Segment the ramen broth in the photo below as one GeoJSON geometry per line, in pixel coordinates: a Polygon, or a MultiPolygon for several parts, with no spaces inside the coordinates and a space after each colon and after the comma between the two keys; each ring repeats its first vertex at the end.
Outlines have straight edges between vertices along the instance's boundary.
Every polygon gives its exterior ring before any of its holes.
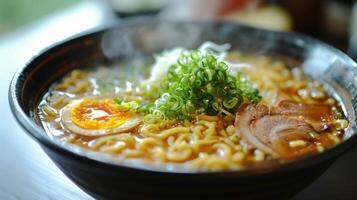
{"type": "MultiPolygon", "coordinates": [[[[38,114],[47,134],[63,144],[95,152],[119,158],[124,161],[139,160],[164,166],[179,166],[186,170],[210,171],[225,170],[237,170],[265,166],[269,163],[287,162],[305,156],[321,152],[340,143],[348,123],[337,101],[327,93],[323,85],[303,74],[299,66],[288,67],[284,62],[267,56],[247,54],[235,51],[207,53],[201,48],[199,58],[209,60],[206,54],[211,54],[217,59],[217,63],[213,62],[210,73],[201,76],[210,80],[193,88],[202,87],[202,94],[221,94],[219,89],[232,96],[237,94],[237,98],[208,95],[209,102],[205,105],[205,97],[196,103],[191,96],[197,94],[190,94],[180,99],[181,92],[186,95],[183,91],[176,91],[171,80],[177,80],[184,84],[181,77],[165,78],[181,73],[178,69],[170,75],[171,65],[176,65],[177,57],[187,50],[175,49],[155,56],[155,62],[142,63],[133,61],[121,63],[111,67],[99,67],[88,70],[77,69],[70,72],[62,79],[50,88],[39,105],[38,114]],[[228,67],[216,68],[213,65],[224,61],[228,67]],[[224,72],[227,79],[221,81],[218,74],[224,72]],[[223,85],[232,83],[236,81],[233,88],[223,85]],[[157,68],[167,64],[168,68],[157,68]],[[154,74],[155,69],[159,74],[154,74]]],[[[193,86],[181,85],[176,88],[186,88],[191,91],[193,86]]],[[[205,69],[205,63],[196,69],[205,69]]],[[[199,84],[188,79],[193,84],[199,84]]]]}

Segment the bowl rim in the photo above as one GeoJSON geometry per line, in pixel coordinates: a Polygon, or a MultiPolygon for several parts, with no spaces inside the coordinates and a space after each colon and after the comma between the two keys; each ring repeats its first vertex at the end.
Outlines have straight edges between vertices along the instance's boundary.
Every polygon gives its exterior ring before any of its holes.
{"type": "Polygon", "coordinates": [[[72,151],[55,142],[46,136],[44,129],[35,123],[31,117],[26,114],[20,103],[20,97],[17,86],[22,86],[20,77],[31,63],[44,58],[46,53],[60,49],[64,45],[84,38],[93,36],[111,30],[125,28],[129,26],[139,26],[143,24],[170,23],[184,23],[193,24],[195,23],[204,24],[231,25],[265,33],[272,33],[281,37],[290,37],[290,40],[299,39],[310,42],[313,42],[329,50],[342,59],[350,66],[357,68],[357,63],[341,51],[325,43],[311,37],[299,33],[291,32],[284,32],[262,29],[248,26],[233,22],[216,21],[212,20],[208,21],[197,20],[199,21],[161,20],[150,18],[140,18],[128,19],[124,21],[111,23],[97,27],[57,42],[41,50],[38,54],[34,56],[25,64],[17,69],[10,83],[8,95],[9,104],[13,115],[25,132],[42,145],[54,151],[76,159],[81,159],[82,162],[99,164],[114,169],[124,169],[129,171],[166,174],[176,174],[194,176],[218,175],[221,177],[254,177],[271,175],[275,175],[310,167],[322,162],[335,159],[345,151],[353,147],[357,142],[357,133],[355,133],[348,139],[322,152],[296,159],[290,162],[282,163],[267,167],[262,167],[250,169],[219,171],[177,171],[159,170],[155,168],[144,168],[116,163],[107,162],[72,151]]]}

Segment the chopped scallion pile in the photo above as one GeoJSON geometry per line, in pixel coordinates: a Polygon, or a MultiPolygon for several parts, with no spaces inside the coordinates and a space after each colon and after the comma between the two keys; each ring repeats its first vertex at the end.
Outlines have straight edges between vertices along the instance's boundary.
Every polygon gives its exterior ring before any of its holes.
{"type": "Polygon", "coordinates": [[[140,112],[148,113],[168,119],[179,119],[190,120],[193,114],[205,113],[211,115],[223,114],[226,115],[232,115],[241,104],[245,101],[256,103],[260,101],[261,97],[258,90],[253,87],[250,83],[243,78],[241,72],[235,76],[230,73],[227,65],[224,61],[220,61],[212,54],[195,50],[193,51],[184,51],[178,59],[176,64],[171,65],[168,70],[166,79],[160,83],[159,98],[153,103],[139,105],[134,103],[128,103],[122,102],[118,99],[114,100],[120,105],[125,105],[140,112]]]}

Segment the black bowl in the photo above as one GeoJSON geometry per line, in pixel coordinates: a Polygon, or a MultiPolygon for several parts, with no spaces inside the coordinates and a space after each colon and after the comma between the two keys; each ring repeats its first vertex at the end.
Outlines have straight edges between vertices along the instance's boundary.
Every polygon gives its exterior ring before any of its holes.
{"type": "Polygon", "coordinates": [[[75,38],[67,40],[44,51],[16,73],[10,86],[9,99],[12,111],[20,124],[33,138],[39,142],[44,150],[64,173],[84,190],[94,197],[99,198],[134,198],[155,199],[208,197],[213,198],[258,199],[279,199],[291,197],[321,175],[336,158],[357,142],[355,116],[357,108],[357,72],[356,63],[340,51],[314,39],[298,34],[267,31],[231,23],[217,22],[161,22],[153,20],[128,22],[91,32],[75,38]],[[124,58],[139,56],[178,46],[193,48],[207,40],[219,43],[231,43],[233,49],[278,57],[292,65],[300,64],[306,73],[328,85],[330,91],[341,103],[350,123],[342,143],[320,154],[313,155],[290,163],[281,164],[263,168],[240,171],[208,172],[178,172],[154,170],[105,162],[78,152],[74,152],[59,145],[47,137],[36,115],[36,111],[39,101],[51,84],[58,80],[71,70],[78,67],[88,67],[100,65],[108,65],[124,58]]]}

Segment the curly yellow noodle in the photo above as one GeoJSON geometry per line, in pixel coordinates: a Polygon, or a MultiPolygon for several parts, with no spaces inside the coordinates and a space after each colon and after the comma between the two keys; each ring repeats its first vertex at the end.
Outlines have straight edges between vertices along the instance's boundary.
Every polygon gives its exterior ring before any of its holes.
{"type": "Polygon", "coordinates": [[[177,139],[176,140],[173,144],[172,146],[178,145],[180,143],[184,141],[186,142],[190,139],[191,135],[191,133],[186,133],[188,134],[182,134],[178,135],[177,139]]]}
{"type": "Polygon", "coordinates": [[[202,120],[210,122],[216,122],[218,118],[217,116],[202,115],[198,115],[200,116],[196,117],[200,120],[202,120]]]}
{"type": "Polygon", "coordinates": [[[235,162],[242,162],[245,156],[245,154],[241,152],[237,152],[232,155],[232,160],[235,162]]]}
{"type": "Polygon", "coordinates": [[[166,159],[166,150],[162,147],[154,147],[151,151],[151,155],[152,155],[154,160],[165,161],[166,159]]]}
{"type": "Polygon", "coordinates": [[[89,90],[90,88],[91,87],[89,82],[88,81],[84,81],[80,83],[75,87],[71,90],[68,92],[76,94],[83,93],[89,90]]]}
{"type": "Polygon", "coordinates": [[[47,115],[45,116],[50,116],[48,117],[52,118],[58,117],[58,112],[53,108],[48,105],[44,105],[43,107],[42,105],[42,111],[47,115]]]}
{"type": "Polygon", "coordinates": [[[226,133],[229,135],[235,135],[235,129],[233,125],[229,125],[226,129],[226,133]]]}
{"type": "Polygon", "coordinates": [[[225,130],[221,130],[220,132],[219,130],[219,135],[223,137],[227,137],[227,132],[225,130]]]}
{"type": "Polygon", "coordinates": [[[168,151],[166,156],[168,161],[178,162],[182,162],[186,160],[190,157],[192,150],[189,148],[181,151],[172,152],[168,151]]]}
{"type": "Polygon", "coordinates": [[[142,151],[148,151],[150,148],[158,146],[163,146],[163,142],[159,139],[148,137],[149,138],[145,138],[140,141],[140,143],[138,143],[138,147],[137,148],[142,151]]]}
{"type": "Polygon", "coordinates": [[[235,144],[228,138],[223,138],[223,142],[227,145],[228,145],[232,148],[235,149],[236,146],[240,144],[235,144]]]}
{"type": "Polygon", "coordinates": [[[105,136],[101,137],[92,141],[87,145],[93,149],[107,152],[111,152],[115,153],[120,152],[125,149],[127,148],[131,148],[133,147],[135,143],[135,139],[134,138],[131,134],[126,133],[124,134],[117,135],[105,136]]]}
{"type": "Polygon", "coordinates": [[[136,149],[125,149],[127,150],[123,151],[123,155],[128,158],[140,158],[144,156],[145,154],[144,152],[136,149]]]}
{"type": "Polygon", "coordinates": [[[202,133],[205,128],[205,127],[201,125],[198,125],[194,127],[193,130],[193,139],[195,140],[199,140],[197,139],[203,138],[203,133],[202,133]]]}
{"type": "Polygon", "coordinates": [[[182,141],[182,142],[171,147],[167,153],[166,158],[170,161],[178,162],[187,160],[191,156],[192,150],[191,146],[184,141],[182,141]]]}
{"type": "Polygon", "coordinates": [[[196,123],[201,124],[202,124],[206,126],[207,128],[204,132],[203,130],[203,134],[205,135],[205,138],[209,138],[211,136],[216,135],[216,122],[200,121],[196,123]]]}
{"type": "Polygon", "coordinates": [[[53,107],[57,109],[64,107],[67,103],[68,105],[68,98],[65,96],[61,96],[57,98],[51,105],[53,107]]]}
{"type": "Polygon", "coordinates": [[[171,136],[167,138],[167,143],[169,146],[173,145],[175,141],[175,137],[173,136],[171,136]]]}
{"type": "Polygon", "coordinates": [[[154,132],[154,130],[158,130],[158,128],[156,125],[152,124],[146,126],[141,129],[141,133],[142,133],[147,136],[163,139],[167,138],[172,135],[176,135],[180,133],[189,133],[190,129],[186,127],[176,127],[165,130],[158,133],[156,132],[154,132]]]}
{"type": "Polygon", "coordinates": [[[222,152],[220,156],[224,157],[228,159],[230,159],[232,155],[232,148],[228,145],[224,143],[217,143],[213,145],[214,149],[215,147],[218,152],[221,150],[221,152],[222,152]]]}

